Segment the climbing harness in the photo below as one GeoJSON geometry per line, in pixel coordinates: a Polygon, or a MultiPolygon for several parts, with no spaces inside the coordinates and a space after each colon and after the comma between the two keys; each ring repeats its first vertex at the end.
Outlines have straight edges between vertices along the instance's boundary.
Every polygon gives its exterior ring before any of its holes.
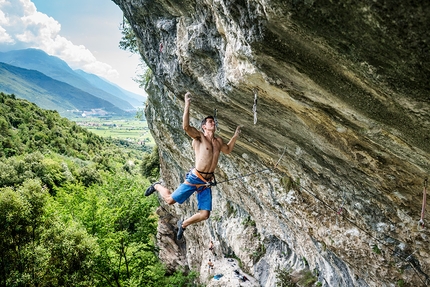
{"type": "Polygon", "coordinates": [[[257,102],[258,90],[256,89],[252,90],[254,91],[254,103],[253,107],[252,111],[253,109],[254,119],[254,126],[257,122],[257,102]]]}
{"type": "Polygon", "coordinates": [[[197,192],[200,192],[207,188],[209,188],[213,186],[216,186],[217,184],[214,173],[211,173],[201,172],[194,168],[194,169],[189,172],[195,171],[194,172],[194,174],[198,176],[197,177],[205,183],[201,184],[195,184],[191,183],[186,180],[185,179],[184,183],[191,186],[195,186],[197,190],[197,192]],[[208,180],[203,177],[202,174],[211,174],[212,176],[211,180],[208,180]]]}
{"type": "Polygon", "coordinates": [[[421,217],[419,221],[418,220],[418,225],[424,228],[424,219],[426,203],[426,191],[428,180],[426,177],[424,181],[423,196],[423,201],[422,206],[421,217]]]}

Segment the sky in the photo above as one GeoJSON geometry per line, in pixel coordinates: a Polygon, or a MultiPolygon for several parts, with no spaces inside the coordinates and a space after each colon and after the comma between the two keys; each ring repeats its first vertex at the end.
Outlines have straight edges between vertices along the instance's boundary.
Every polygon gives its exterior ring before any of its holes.
{"type": "Polygon", "coordinates": [[[110,0],[0,0],[0,51],[4,51],[32,48],[41,49],[50,55],[58,57],[66,62],[73,69],[81,69],[89,73],[95,74],[110,81],[131,92],[141,95],[145,95],[144,90],[132,79],[141,73],[140,56],[120,49],[119,44],[122,35],[120,29],[123,19],[123,14],[120,8],[110,0]]]}

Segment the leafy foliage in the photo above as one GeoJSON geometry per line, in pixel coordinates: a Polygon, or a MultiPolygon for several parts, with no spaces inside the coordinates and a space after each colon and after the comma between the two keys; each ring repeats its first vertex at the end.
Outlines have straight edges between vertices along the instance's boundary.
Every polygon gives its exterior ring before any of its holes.
{"type": "Polygon", "coordinates": [[[197,275],[194,271],[189,274],[179,271],[172,276],[166,276],[166,269],[157,257],[155,238],[158,219],[154,211],[158,204],[156,197],[144,197],[142,188],[149,185],[148,179],[141,176],[142,169],[147,176],[158,177],[158,152],[155,148],[152,154],[122,146],[117,146],[106,140],[96,136],[61,117],[55,112],[42,110],[25,101],[0,94],[0,141],[1,145],[0,170],[0,286],[182,286],[195,285],[197,275]],[[142,166],[141,171],[134,166],[142,166]]]}
{"type": "Polygon", "coordinates": [[[42,110],[35,105],[25,100],[15,99],[14,95],[6,95],[0,92],[0,157],[8,157],[38,151],[45,152],[50,151],[84,159],[90,159],[91,156],[99,152],[102,146],[109,145],[104,139],[80,127],[75,123],[61,117],[56,111],[42,110]]]}
{"type": "Polygon", "coordinates": [[[296,286],[310,287],[315,285],[315,283],[319,286],[321,286],[317,283],[317,278],[310,270],[306,269],[299,271],[301,272],[295,273],[288,269],[282,269],[278,268],[275,272],[276,272],[277,286],[295,287],[296,286]]]}
{"type": "Polygon", "coordinates": [[[159,159],[158,147],[155,147],[150,155],[149,154],[145,154],[142,162],[141,169],[142,175],[152,181],[156,180],[157,177],[159,173],[159,168],[160,164],[159,159]]]}
{"type": "Polygon", "coordinates": [[[293,279],[291,275],[291,270],[283,269],[277,269],[276,272],[276,277],[277,281],[276,286],[283,287],[283,286],[288,287],[296,287],[297,285],[295,281],[293,279]]]}
{"type": "Polygon", "coordinates": [[[55,216],[48,218],[44,216],[47,202],[51,200],[47,189],[42,187],[41,182],[37,180],[26,180],[22,186],[15,190],[9,187],[0,189],[0,223],[0,243],[2,247],[0,251],[0,286],[89,286],[88,270],[92,265],[91,255],[95,250],[94,240],[86,234],[85,230],[76,223],[72,224],[66,224],[62,222],[55,216]]]}
{"type": "Polygon", "coordinates": [[[121,30],[122,38],[119,43],[119,47],[123,50],[129,51],[132,53],[138,53],[139,51],[137,42],[137,38],[134,33],[131,26],[128,21],[124,19],[124,21],[122,25],[121,26],[121,30]]]}
{"type": "MultiPolygon", "coordinates": [[[[139,40],[136,36],[129,22],[125,18],[123,24],[121,25],[121,29],[122,37],[119,44],[120,49],[127,51],[127,50],[135,54],[139,53],[139,40]]],[[[141,64],[142,70],[144,71],[143,74],[139,74],[134,80],[140,85],[138,86],[146,90],[153,76],[152,70],[142,61],[141,64]]],[[[144,116],[141,109],[136,118],[141,118],[144,116]]]]}

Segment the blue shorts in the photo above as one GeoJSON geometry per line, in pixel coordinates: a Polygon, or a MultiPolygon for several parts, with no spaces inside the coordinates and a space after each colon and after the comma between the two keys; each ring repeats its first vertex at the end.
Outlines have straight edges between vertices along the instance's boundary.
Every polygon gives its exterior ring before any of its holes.
{"type": "Polygon", "coordinates": [[[192,185],[193,184],[205,184],[205,182],[201,180],[198,176],[189,171],[186,176],[186,181],[191,184],[182,183],[180,185],[172,194],[171,196],[177,203],[182,204],[186,200],[197,190],[197,194],[198,208],[200,210],[205,210],[212,211],[212,196],[210,187],[203,186],[199,187],[192,185]]]}

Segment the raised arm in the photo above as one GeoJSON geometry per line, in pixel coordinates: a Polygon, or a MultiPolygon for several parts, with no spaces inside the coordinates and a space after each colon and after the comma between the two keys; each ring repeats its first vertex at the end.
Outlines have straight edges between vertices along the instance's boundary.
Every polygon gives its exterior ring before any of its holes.
{"type": "Polygon", "coordinates": [[[189,125],[189,111],[191,99],[190,97],[191,95],[190,91],[185,94],[185,104],[183,116],[183,128],[184,130],[190,137],[195,139],[200,137],[201,136],[199,131],[195,128],[189,125]]]}
{"type": "Polygon", "coordinates": [[[241,127],[239,126],[238,126],[233,136],[227,144],[223,143],[221,149],[221,151],[225,154],[227,154],[231,153],[235,145],[235,143],[241,131],[241,127]]]}

